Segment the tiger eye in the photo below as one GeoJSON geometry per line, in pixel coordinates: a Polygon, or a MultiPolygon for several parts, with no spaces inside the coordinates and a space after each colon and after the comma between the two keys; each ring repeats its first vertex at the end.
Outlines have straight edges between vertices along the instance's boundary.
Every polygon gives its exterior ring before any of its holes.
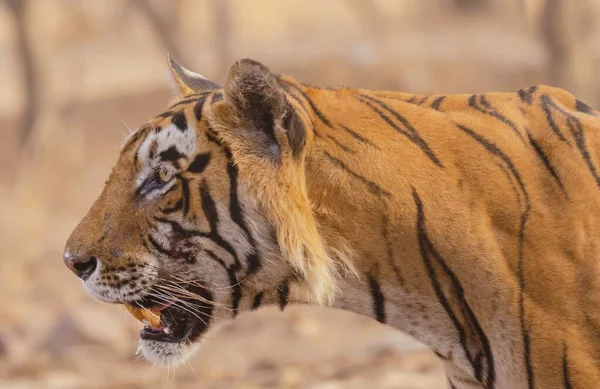
{"type": "Polygon", "coordinates": [[[165,169],[160,169],[158,173],[160,179],[163,183],[167,183],[168,182],[172,179],[173,175],[171,172],[165,169]]]}

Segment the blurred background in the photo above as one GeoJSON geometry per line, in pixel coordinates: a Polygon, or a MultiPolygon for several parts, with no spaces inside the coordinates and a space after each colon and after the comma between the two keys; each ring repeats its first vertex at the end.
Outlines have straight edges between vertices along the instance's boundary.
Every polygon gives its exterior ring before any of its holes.
{"type": "Polygon", "coordinates": [[[595,74],[600,56],[600,0],[156,0],[0,0],[0,388],[128,388],[394,388],[445,389],[442,367],[428,350],[401,334],[356,315],[324,309],[294,307],[282,314],[271,308],[244,315],[212,338],[194,359],[178,368],[155,367],[135,356],[138,324],[120,307],[99,303],[87,296],[76,278],[63,266],[61,257],[64,241],[98,195],[119,152],[120,142],[131,129],[163,110],[171,97],[167,81],[166,52],[172,53],[184,65],[220,83],[233,60],[248,56],[266,64],[275,72],[286,73],[308,83],[393,89],[418,93],[509,91],[539,83],[561,86],[594,107],[600,102],[599,79],[595,74]]]}

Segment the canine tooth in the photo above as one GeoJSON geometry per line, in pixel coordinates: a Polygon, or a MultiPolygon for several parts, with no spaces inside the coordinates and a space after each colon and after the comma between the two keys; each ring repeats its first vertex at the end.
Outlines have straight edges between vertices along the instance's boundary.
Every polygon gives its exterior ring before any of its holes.
{"type": "Polygon", "coordinates": [[[154,310],[150,310],[143,308],[135,307],[125,303],[125,306],[130,313],[137,319],[143,323],[150,326],[154,328],[161,328],[161,317],[160,312],[154,310]]]}
{"type": "Polygon", "coordinates": [[[170,335],[170,331],[169,327],[165,327],[163,330],[164,333],[168,335],[169,333],[170,335]]]}

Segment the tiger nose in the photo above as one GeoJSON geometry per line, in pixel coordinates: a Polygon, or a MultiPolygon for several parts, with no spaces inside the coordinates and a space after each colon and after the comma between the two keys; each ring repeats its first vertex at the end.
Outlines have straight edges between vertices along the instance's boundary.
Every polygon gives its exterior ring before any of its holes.
{"type": "Polygon", "coordinates": [[[75,255],[65,252],[63,258],[66,265],[72,272],[84,281],[90,277],[97,268],[97,258],[93,256],[79,256],[75,255]]]}

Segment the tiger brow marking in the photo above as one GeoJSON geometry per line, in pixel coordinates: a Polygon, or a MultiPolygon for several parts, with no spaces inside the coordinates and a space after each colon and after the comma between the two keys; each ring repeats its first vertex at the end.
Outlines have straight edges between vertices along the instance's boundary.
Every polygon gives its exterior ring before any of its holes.
{"type": "Polygon", "coordinates": [[[211,158],[211,154],[209,153],[201,153],[196,155],[193,161],[189,165],[187,169],[187,171],[192,173],[199,174],[203,172],[205,170],[209,163],[211,158]]]}
{"type": "Polygon", "coordinates": [[[460,342],[467,358],[473,367],[476,379],[483,384],[483,374],[481,358],[485,357],[487,364],[486,387],[490,389],[494,388],[495,376],[494,359],[489,341],[470,306],[466,300],[463,287],[455,273],[450,269],[445,260],[437,250],[427,234],[425,213],[423,203],[417,191],[414,187],[412,192],[417,212],[416,225],[417,235],[422,258],[438,299],[444,309],[453,323],[459,335],[460,342]],[[479,339],[482,350],[473,356],[468,349],[465,329],[458,318],[443,289],[436,273],[436,265],[441,273],[449,279],[452,290],[460,306],[460,313],[467,324],[479,339]],[[481,351],[486,355],[481,356],[481,351]]]}
{"type": "Polygon", "coordinates": [[[368,273],[367,277],[369,284],[370,291],[373,303],[373,310],[376,320],[382,323],[386,323],[385,298],[382,292],[381,287],[379,283],[372,273],[368,273]]]}
{"type": "Polygon", "coordinates": [[[484,95],[470,95],[468,102],[469,106],[473,107],[480,112],[490,116],[496,119],[505,124],[518,136],[521,141],[525,144],[525,140],[522,135],[515,123],[503,115],[493,108],[484,95]],[[477,101],[477,97],[479,97],[479,102],[477,101]]]}
{"type": "MultiPolygon", "coordinates": [[[[531,348],[528,329],[525,320],[525,307],[524,294],[525,284],[524,261],[524,247],[525,229],[531,207],[529,196],[528,192],[517,169],[511,159],[496,145],[479,134],[476,133],[468,127],[454,123],[458,128],[476,141],[493,155],[502,161],[515,179],[522,194],[524,203],[520,223],[518,241],[518,264],[519,296],[519,314],[521,330],[524,347],[524,352],[525,366],[527,374],[527,380],[529,389],[534,389],[534,378],[533,367],[531,363],[531,348]]],[[[514,187],[516,197],[520,196],[514,187]]]]}
{"type": "Polygon", "coordinates": [[[420,135],[416,129],[411,125],[409,121],[398,112],[390,107],[382,101],[372,96],[362,94],[358,94],[357,99],[366,105],[385,121],[385,122],[397,132],[403,135],[414,144],[421,149],[430,160],[440,168],[444,167],[442,163],[431,149],[425,140],[420,135]],[[391,114],[396,120],[402,124],[405,128],[401,128],[383,112],[377,106],[391,114]]]}
{"type": "Polygon", "coordinates": [[[185,157],[185,155],[178,150],[176,146],[172,145],[174,146],[170,146],[167,150],[162,151],[159,155],[161,160],[173,162],[175,162],[180,159],[185,157]]]}
{"type": "Polygon", "coordinates": [[[187,131],[188,127],[187,120],[184,111],[180,111],[175,113],[171,116],[171,121],[179,130],[183,132],[187,131]]]}

